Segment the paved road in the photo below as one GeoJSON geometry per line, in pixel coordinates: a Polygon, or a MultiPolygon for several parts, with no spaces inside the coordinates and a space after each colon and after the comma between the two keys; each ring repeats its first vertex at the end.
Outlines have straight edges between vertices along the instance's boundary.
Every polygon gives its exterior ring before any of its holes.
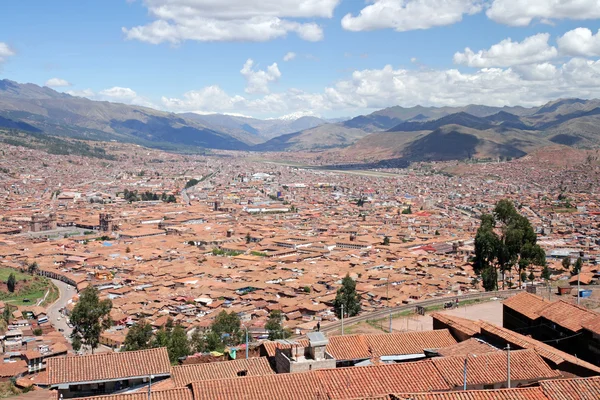
{"type": "Polygon", "coordinates": [[[67,322],[67,318],[58,311],[67,305],[76,293],[75,288],[59,280],[51,279],[52,282],[56,285],[59,290],[59,299],[47,309],[47,314],[49,321],[57,330],[62,329],[64,330],[63,334],[68,338],[71,333],[71,328],[68,327],[67,322]]]}

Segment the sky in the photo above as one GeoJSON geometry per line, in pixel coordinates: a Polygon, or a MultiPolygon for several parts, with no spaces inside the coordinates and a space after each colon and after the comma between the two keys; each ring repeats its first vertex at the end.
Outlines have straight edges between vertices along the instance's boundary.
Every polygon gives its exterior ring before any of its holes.
{"type": "Polygon", "coordinates": [[[7,0],[0,15],[0,78],[43,85],[77,96],[146,106],[173,112],[224,113],[266,118],[294,115],[313,115],[327,118],[353,116],[396,105],[453,106],[470,104],[535,106],[561,97],[600,98],[600,0],[101,0],[55,0],[51,1],[7,0]]]}

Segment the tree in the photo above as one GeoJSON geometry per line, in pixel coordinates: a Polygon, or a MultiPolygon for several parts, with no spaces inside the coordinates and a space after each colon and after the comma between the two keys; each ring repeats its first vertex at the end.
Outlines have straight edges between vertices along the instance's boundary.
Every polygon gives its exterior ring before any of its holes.
{"type": "Polygon", "coordinates": [[[291,331],[284,329],[282,324],[283,316],[282,312],[279,310],[273,310],[270,314],[267,322],[265,326],[268,333],[268,339],[271,340],[285,339],[291,336],[291,331]]]}
{"type": "Polygon", "coordinates": [[[358,207],[363,207],[365,202],[364,201],[361,197],[357,202],[358,203],[356,203],[358,207]]]}
{"type": "Polygon", "coordinates": [[[440,236],[440,234],[439,230],[436,230],[435,232],[435,236],[440,236]]]}
{"type": "Polygon", "coordinates": [[[481,273],[483,286],[486,291],[490,291],[497,290],[498,274],[496,268],[490,265],[485,268],[481,273]]]}
{"type": "Polygon", "coordinates": [[[573,269],[572,274],[575,275],[579,274],[581,272],[583,265],[583,259],[580,257],[578,257],[574,265],[573,264],[573,269]]]}
{"type": "Polygon", "coordinates": [[[550,280],[551,275],[550,272],[550,271],[547,265],[545,265],[542,270],[541,274],[541,278],[547,281],[550,280]]]}
{"type": "Polygon", "coordinates": [[[10,306],[11,305],[6,304],[2,314],[2,320],[3,320],[8,324],[9,324],[11,319],[12,319],[12,312],[10,306]]]}
{"type": "Polygon", "coordinates": [[[182,326],[178,324],[174,327],[170,333],[168,342],[167,349],[171,363],[175,364],[180,359],[189,355],[190,353],[190,347],[186,332],[182,326]]]}
{"type": "Polygon", "coordinates": [[[343,305],[344,316],[352,317],[358,314],[362,308],[360,303],[361,299],[360,296],[356,291],[356,282],[347,274],[342,281],[342,286],[338,289],[334,303],[334,310],[339,319],[342,315],[342,307],[343,305]]]}
{"type": "Polygon", "coordinates": [[[161,327],[156,333],[153,338],[151,343],[151,347],[153,348],[166,347],[168,346],[169,338],[169,332],[164,328],[166,327],[161,327]]]}
{"type": "Polygon", "coordinates": [[[151,347],[152,333],[152,326],[143,319],[136,324],[130,328],[126,336],[123,347],[123,351],[134,351],[148,349],[151,347]]]}
{"type": "Polygon", "coordinates": [[[223,309],[216,317],[211,326],[211,332],[217,335],[224,346],[237,345],[242,342],[241,322],[239,317],[235,312],[228,313],[223,309]]]}
{"type": "Polygon", "coordinates": [[[383,240],[383,243],[381,243],[385,246],[389,246],[390,244],[390,238],[387,236],[385,236],[383,240]]]}
{"type": "Polygon", "coordinates": [[[519,214],[511,201],[505,199],[499,201],[495,207],[492,215],[486,214],[482,215],[480,225],[475,238],[475,261],[473,266],[476,273],[481,274],[492,267],[496,272],[487,271],[486,276],[483,280],[486,290],[497,290],[497,282],[494,288],[485,285],[485,283],[491,284],[493,277],[498,275],[499,270],[502,274],[502,280],[504,284],[506,272],[515,269],[521,281],[522,272],[532,265],[545,266],[545,252],[537,243],[537,236],[527,218],[519,214]],[[494,230],[498,227],[499,234],[494,230]]]}
{"type": "Polygon", "coordinates": [[[407,215],[412,214],[412,209],[410,205],[406,209],[402,210],[402,214],[403,214],[407,215]]]}
{"type": "Polygon", "coordinates": [[[32,274],[32,275],[36,273],[39,269],[37,262],[32,262],[34,263],[29,264],[28,269],[28,273],[32,274]]]}
{"type": "Polygon", "coordinates": [[[16,279],[14,273],[10,273],[6,283],[7,283],[7,287],[9,292],[13,293],[15,289],[16,283],[16,279]]]}
{"type": "Polygon", "coordinates": [[[565,257],[562,261],[562,267],[567,270],[569,270],[571,267],[571,262],[570,257],[565,257]]]}
{"type": "Polygon", "coordinates": [[[249,231],[246,235],[245,240],[246,238],[246,243],[248,244],[250,243],[252,239],[250,234],[249,231]]]}
{"type": "Polygon", "coordinates": [[[195,328],[190,339],[190,348],[191,352],[202,352],[205,350],[206,346],[206,342],[199,328],[195,328]]]}
{"type": "Polygon", "coordinates": [[[73,347],[77,352],[81,346],[89,347],[93,354],[94,349],[98,347],[101,333],[112,325],[112,321],[110,317],[110,312],[112,308],[112,303],[110,299],[100,300],[98,291],[94,286],[89,286],[82,292],[78,302],[72,311],[70,320],[73,325],[73,330],[71,336],[73,340],[73,347]]]}

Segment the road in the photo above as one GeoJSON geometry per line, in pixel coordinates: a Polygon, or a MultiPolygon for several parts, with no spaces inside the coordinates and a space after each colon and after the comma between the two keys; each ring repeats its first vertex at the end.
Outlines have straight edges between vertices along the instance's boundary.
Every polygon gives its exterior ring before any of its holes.
{"type": "Polygon", "coordinates": [[[65,316],[61,314],[59,310],[67,306],[72,297],[76,294],[75,288],[59,280],[51,279],[51,281],[55,284],[59,291],[59,297],[57,301],[48,307],[47,312],[47,316],[50,323],[58,330],[63,328],[65,337],[69,338],[71,331],[67,324],[67,320],[65,316]]]}
{"type": "MultiPolygon", "coordinates": [[[[443,303],[454,300],[457,296],[452,297],[438,298],[427,300],[418,301],[411,304],[394,307],[390,309],[384,309],[358,315],[354,317],[344,319],[344,327],[369,320],[375,320],[388,317],[391,310],[392,314],[397,314],[402,312],[414,310],[416,306],[421,306],[425,307],[443,304],[443,303]]],[[[515,290],[510,290],[491,292],[483,292],[458,296],[459,301],[473,300],[478,299],[489,299],[494,297],[505,298],[524,291],[517,289],[515,290]]],[[[336,322],[321,325],[321,332],[331,332],[341,329],[341,321],[335,321],[336,322]]]]}

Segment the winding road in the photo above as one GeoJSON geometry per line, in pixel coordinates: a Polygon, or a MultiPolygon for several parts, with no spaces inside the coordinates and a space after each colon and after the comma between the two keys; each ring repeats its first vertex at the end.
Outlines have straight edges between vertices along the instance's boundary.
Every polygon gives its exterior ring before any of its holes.
{"type": "Polygon", "coordinates": [[[61,309],[67,306],[71,299],[76,293],[75,288],[61,281],[53,279],[49,279],[55,284],[59,291],[59,299],[47,308],[47,316],[49,321],[57,330],[62,329],[63,331],[63,335],[68,339],[71,333],[71,328],[68,327],[66,317],[60,313],[61,309]]]}

